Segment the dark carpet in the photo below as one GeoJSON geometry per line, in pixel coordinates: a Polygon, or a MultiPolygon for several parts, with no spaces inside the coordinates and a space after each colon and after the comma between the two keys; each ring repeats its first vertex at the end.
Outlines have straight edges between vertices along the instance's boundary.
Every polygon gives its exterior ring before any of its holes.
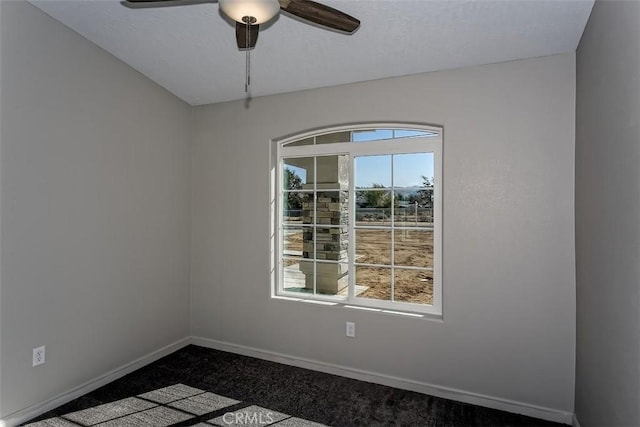
{"type": "Polygon", "coordinates": [[[30,421],[37,426],[79,426],[98,425],[102,427],[136,425],[158,426],[163,425],[190,426],[235,425],[314,426],[319,424],[333,426],[564,426],[556,423],[365,382],[196,346],[190,345],[124,377],[30,421]]]}

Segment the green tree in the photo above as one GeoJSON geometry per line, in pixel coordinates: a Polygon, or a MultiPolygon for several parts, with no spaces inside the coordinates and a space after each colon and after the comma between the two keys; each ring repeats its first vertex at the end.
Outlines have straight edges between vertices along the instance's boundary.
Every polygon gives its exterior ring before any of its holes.
{"type": "Polygon", "coordinates": [[[417,201],[420,206],[431,208],[433,205],[434,183],[433,179],[422,175],[423,184],[421,189],[416,193],[415,201],[417,201]]]}
{"type": "Polygon", "coordinates": [[[366,190],[362,191],[361,195],[361,199],[363,207],[380,208],[385,207],[389,207],[390,203],[390,198],[388,192],[384,190],[385,186],[382,184],[377,183],[373,183],[371,189],[366,190]]]}
{"type": "MultiPolygon", "coordinates": [[[[284,185],[284,190],[302,190],[302,180],[295,172],[288,168],[285,168],[284,185]]],[[[287,195],[286,201],[287,205],[286,210],[302,210],[302,202],[301,193],[289,192],[287,195]]]]}

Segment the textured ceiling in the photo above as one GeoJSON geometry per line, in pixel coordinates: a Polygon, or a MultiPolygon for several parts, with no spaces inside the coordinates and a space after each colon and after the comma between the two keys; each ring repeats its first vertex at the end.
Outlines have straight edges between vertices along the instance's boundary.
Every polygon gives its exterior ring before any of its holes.
{"type": "MultiPolygon", "coordinates": [[[[322,2],[362,20],[361,28],[351,37],[306,24],[283,14],[262,28],[257,46],[251,55],[252,75],[251,96],[260,96],[431,71],[456,68],[575,51],[593,5],[593,0],[327,0],[322,2]]],[[[244,98],[245,55],[236,48],[234,24],[224,19],[215,3],[150,9],[130,9],[120,4],[118,0],[29,0],[32,4],[130,65],[191,105],[198,105],[244,98]]]]}

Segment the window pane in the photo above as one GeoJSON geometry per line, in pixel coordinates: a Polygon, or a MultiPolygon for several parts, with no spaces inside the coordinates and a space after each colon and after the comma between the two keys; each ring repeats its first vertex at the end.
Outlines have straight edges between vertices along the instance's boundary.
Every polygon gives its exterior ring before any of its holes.
{"type": "Polygon", "coordinates": [[[377,198],[384,198],[388,194],[387,191],[365,190],[365,191],[356,191],[356,225],[361,226],[387,226],[391,225],[391,209],[388,207],[370,207],[370,204],[364,200],[377,198]]]}
{"type": "MultiPolygon", "coordinates": [[[[313,193],[285,192],[283,195],[283,221],[284,225],[301,225],[302,223],[306,223],[305,218],[310,215],[304,206],[309,204],[309,200],[313,201],[313,193]]],[[[313,206],[312,201],[310,206],[313,206]]]]}
{"type": "Polygon", "coordinates": [[[391,188],[391,177],[392,155],[383,155],[381,156],[359,156],[355,158],[355,187],[358,189],[387,188],[391,188]]]}
{"type": "Polygon", "coordinates": [[[426,131],[408,130],[396,129],[394,132],[394,138],[399,139],[397,138],[420,137],[432,137],[440,135],[437,131],[426,131]]]}
{"type": "Polygon", "coordinates": [[[309,278],[313,279],[313,273],[314,269],[313,262],[309,262],[285,259],[283,261],[283,270],[282,274],[283,280],[283,290],[291,292],[313,293],[313,282],[311,282],[310,288],[306,283],[309,278]],[[305,274],[305,270],[309,274],[305,274]]]}
{"type": "Polygon", "coordinates": [[[416,203],[409,204],[404,201],[397,201],[394,207],[394,225],[398,227],[405,227],[418,226],[417,221],[417,211],[418,207],[416,203]]]}
{"type": "Polygon", "coordinates": [[[417,153],[413,154],[394,155],[393,161],[394,165],[393,173],[396,198],[394,205],[394,218],[397,226],[425,226],[433,222],[432,214],[433,210],[434,182],[434,153],[417,153]]]}
{"type": "Polygon", "coordinates": [[[353,142],[362,142],[389,139],[393,139],[393,130],[389,129],[377,129],[373,130],[358,130],[353,132],[353,142]]]}
{"type": "Polygon", "coordinates": [[[391,230],[367,229],[357,229],[355,232],[355,237],[356,257],[355,262],[365,264],[391,265],[391,230]]]}
{"type": "Polygon", "coordinates": [[[400,269],[394,269],[394,300],[400,302],[404,302],[426,304],[433,304],[433,275],[432,271],[400,269]]]}
{"type": "Polygon", "coordinates": [[[347,155],[335,155],[331,156],[320,156],[316,157],[316,166],[317,170],[316,175],[316,189],[321,190],[347,190],[349,185],[349,160],[347,155]]]}
{"type": "Polygon", "coordinates": [[[433,227],[433,207],[422,207],[416,202],[407,205],[401,202],[396,206],[394,206],[394,222],[396,227],[433,227]]]}
{"type": "Polygon", "coordinates": [[[289,257],[302,258],[303,254],[303,229],[300,227],[284,227],[282,239],[283,239],[283,256],[289,257]]]}
{"type": "Polygon", "coordinates": [[[301,202],[302,210],[302,224],[313,224],[314,222],[315,202],[315,198],[314,193],[308,192],[299,194],[301,202]]]}
{"type": "Polygon", "coordinates": [[[358,266],[356,268],[356,296],[366,298],[370,298],[380,300],[391,300],[391,268],[364,267],[358,266]]]}
{"type": "Polygon", "coordinates": [[[346,261],[348,252],[348,239],[346,231],[344,232],[339,228],[329,228],[317,227],[315,236],[316,240],[316,259],[335,261],[346,261]]]}
{"type": "Polygon", "coordinates": [[[348,277],[348,268],[346,263],[318,262],[316,264],[316,290],[318,294],[331,295],[347,295],[348,277]]]}
{"type": "Polygon", "coordinates": [[[348,191],[318,191],[316,201],[316,211],[311,215],[315,215],[316,224],[328,226],[344,226],[348,224],[348,191]]]}
{"type": "Polygon", "coordinates": [[[434,207],[427,207],[425,208],[418,208],[418,221],[419,225],[424,226],[428,226],[433,227],[434,223],[434,207]]]}
{"type": "MultiPolygon", "coordinates": [[[[393,156],[393,169],[394,187],[398,189],[407,189],[406,193],[414,192],[428,186],[432,186],[434,171],[434,158],[433,153],[416,153],[412,154],[402,154],[393,156]]],[[[406,192],[399,191],[401,194],[406,192]]]]}
{"type": "Polygon", "coordinates": [[[421,206],[414,202],[410,205],[406,206],[400,205],[395,207],[394,216],[394,220],[396,227],[433,227],[433,208],[431,207],[426,208],[421,206]]]}
{"type": "Polygon", "coordinates": [[[399,266],[422,267],[433,267],[433,231],[404,229],[394,231],[394,265],[399,266]]]}
{"type": "Polygon", "coordinates": [[[345,132],[340,132],[332,133],[321,135],[316,137],[316,145],[323,144],[335,143],[350,142],[351,140],[351,134],[350,130],[345,132]]]}
{"type": "MultiPolygon", "coordinates": [[[[390,208],[391,204],[391,190],[381,186],[380,187],[376,187],[366,190],[358,190],[356,196],[357,205],[363,208],[377,209],[390,208]]],[[[380,184],[374,184],[375,187],[380,184]]]]}
{"type": "Polygon", "coordinates": [[[313,188],[312,184],[314,181],[314,157],[306,157],[304,158],[288,158],[283,160],[283,190],[312,190],[313,188]]]}
{"type": "Polygon", "coordinates": [[[302,257],[308,259],[315,259],[315,227],[303,227],[303,252],[302,257]]]}
{"type": "Polygon", "coordinates": [[[300,140],[291,142],[283,145],[286,147],[303,146],[309,145],[313,145],[313,137],[312,137],[300,140]]]}
{"type": "Polygon", "coordinates": [[[305,227],[303,235],[304,245],[303,250],[305,258],[346,262],[348,254],[348,235],[346,226],[348,225],[348,191],[317,191],[315,202],[305,200],[304,205],[304,223],[314,224],[318,227],[305,227]]]}
{"type": "Polygon", "coordinates": [[[282,263],[283,261],[283,266],[286,268],[293,266],[297,266],[300,262],[299,260],[283,258],[282,263]]]}

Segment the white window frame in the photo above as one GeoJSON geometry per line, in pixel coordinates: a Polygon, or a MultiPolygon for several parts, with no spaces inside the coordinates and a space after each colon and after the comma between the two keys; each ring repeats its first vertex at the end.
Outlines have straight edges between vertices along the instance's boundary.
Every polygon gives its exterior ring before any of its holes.
{"type": "Polygon", "coordinates": [[[272,276],[271,297],[330,305],[344,305],[352,308],[379,309],[388,312],[409,313],[421,313],[442,316],[442,293],[442,170],[443,128],[429,125],[400,123],[366,123],[368,124],[334,127],[303,133],[273,141],[271,193],[271,255],[272,276]],[[348,198],[349,213],[348,236],[349,271],[353,271],[355,259],[355,234],[356,194],[354,174],[355,157],[378,155],[407,154],[415,153],[434,153],[433,234],[434,255],[433,262],[433,305],[381,300],[359,297],[355,297],[355,274],[349,274],[348,296],[312,295],[284,290],[281,276],[283,255],[282,234],[284,226],[282,204],[283,160],[287,158],[335,155],[349,155],[349,183],[348,198]],[[397,138],[399,139],[359,142],[351,142],[285,147],[288,143],[330,133],[365,130],[395,129],[438,132],[438,136],[397,138]]]}

